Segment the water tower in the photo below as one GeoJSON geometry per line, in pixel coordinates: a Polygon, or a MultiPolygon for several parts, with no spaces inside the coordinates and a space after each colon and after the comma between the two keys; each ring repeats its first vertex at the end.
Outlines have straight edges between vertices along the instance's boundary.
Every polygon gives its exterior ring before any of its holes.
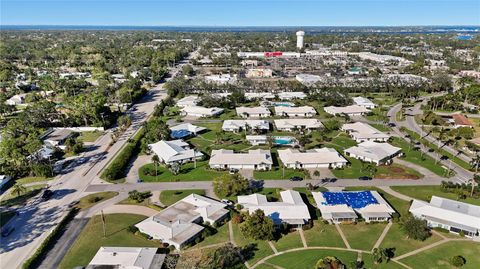
{"type": "Polygon", "coordinates": [[[296,33],[297,39],[297,43],[296,47],[299,49],[302,49],[304,44],[304,41],[303,41],[305,33],[304,31],[297,31],[296,33]]]}

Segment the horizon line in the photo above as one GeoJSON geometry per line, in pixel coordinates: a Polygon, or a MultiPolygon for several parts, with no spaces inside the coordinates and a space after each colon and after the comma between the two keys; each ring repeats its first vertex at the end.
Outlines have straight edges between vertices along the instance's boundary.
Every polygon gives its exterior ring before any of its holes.
{"type": "Polygon", "coordinates": [[[453,27],[480,27],[480,25],[470,24],[431,24],[393,25],[140,25],[118,24],[1,24],[0,22],[0,27],[23,26],[51,26],[86,27],[100,26],[105,27],[203,27],[207,28],[218,27],[230,28],[239,27],[269,27],[282,28],[299,27],[446,27],[444,26],[453,27]]]}

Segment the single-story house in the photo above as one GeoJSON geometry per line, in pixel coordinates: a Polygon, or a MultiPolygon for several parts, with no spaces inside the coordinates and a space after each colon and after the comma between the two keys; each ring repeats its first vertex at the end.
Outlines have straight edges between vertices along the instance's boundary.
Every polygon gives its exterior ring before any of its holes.
{"type": "Polygon", "coordinates": [[[288,168],[298,169],[321,168],[340,168],[346,165],[349,162],[334,149],[330,148],[319,148],[317,149],[308,150],[305,152],[301,152],[295,149],[290,149],[278,150],[278,154],[280,159],[284,165],[288,168]]]}
{"type": "Polygon", "coordinates": [[[219,115],[223,113],[225,109],[216,107],[208,108],[200,106],[186,106],[181,109],[182,115],[185,115],[195,117],[210,117],[219,115]]]}
{"type": "Polygon", "coordinates": [[[200,225],[204,222],[208,222],[213,225],[227,217],[229,212],[225,207],[227,205],[207,197],[195,194],[191,194],[153,216],[146,219],[135,225],[139,231],[163,242],[174,246],[179,249],[196,238],[200,234],[204,227],[200,225]]]}
{"type": "Polygon", "coordinates": [[[200,159],[205,155],[200,152],[190,148],[189,144],[180,139],[176,140],[168,141],[162,140],[153,144],[148,145],[151,151],[159,157],[160,161],[166,164],[177,163],[184,163],[192,161],[196,159],[200,159]]]}
{"type": "Polygon", "coordinates": [[[465,127],[474,128],[474,126],[473,124],[468,118],[461,114],[454,114],[450,117],[452,117],[451,122],[454,128],[455,128],[465,127]]]}
{"type": "Polygon", "coordinates": [[[426,220],[428,225],[433,228],[436,227],[442,228],[448,230],[453,233],[458,233],[463,232],[466,236],[476,238],[478,239],[480,235],[480,206],[470,204],[448,199],[435,196],[432,197],[429,203],[421,200],[413,200],[409,210],[415,217],[426,220]]]}
{"type": "Polygon", "coordinates": [[[50,129],[45,132],[45,134],[43,134],[41,139],[43,140],[44,144],[48,147],[57,147],[63,150],[67,147],[64,144],[67,139],[71,137],[74,133],[73,131],[69,129],[60,128],[58,129],[50,129]]]}
{"type": "Polygon", "coordinates": [[[312,117],[316,115],[317,114],[314,108],[310,106],[293,107],[281,106],[276,106],[275,109],[275,115],[279,116],[288,117],[312,117]]]}
{"type": "Polygon", "coordinates": [[[269,92],[246,92],[245,94],[245,98],[248,100],[253,100],[257,99],[270,100],[275,99],[275,95],[273,93],[269,92]]]}
{"type": "Polygon", "coordinates": [[[334,106],[324,107],[324,111],[329,114],[334,115],[338,115],[345,114],[349,116],[360,116],[365,114],[369,112],[370,111],[366,108],[362,106],[356,105],[349,105],[351,106],[340,107],[334,106]]]}
{"type": "Polygon", "coordinates": [[[268,143],[268,139],[266,135],[246,135],[246,139],[250,144],[255,145],[259,145],[266,144],[268,143]]]}
{"type": "Polygon", "coordinates": [[[269,117],[271,116],[271,112],[268,108],[260,106],[261,107],[245,107],[241,106],[243,107],[237,107],[236,110],[237,115],[243,118],[258,118],[269,117]]]}
{"type": "Polygon", "coordinates": [[[323,124],[317,119],[277,119],[279,120],[274,120],[274,123],[277,130],[282,131],[307,130],[312,130],[319,129],[323,127],[323,124]]]}
{"type": "Polygon", "coordinates": [[[177,106],[181,107],[192,106],[196,106],[200,101],[200,97],[196,95],[189,95],[177,101],[177,106]]]}
{"type": "Polygon", "coordinates": [[[391,136],[378,130],[368,124],[360,122],[356,122],[354,123],[349,123],[342,125],[341,129],[347,133],[357,142],[373,141],[386,142],[391,136]]]}
{"type": "Polygon", "coordinates": [[[238,203],[248,210],[250,214],[259,209],[263,211],[265,215],[271,218],[276,226],[285,223],[299,227],[307,223],[311,217],[307,206],[304,202],[299,192],[292,190],[288,190],[280,192],[282,202],[269,202],[266,196],[259,193],[237,197],[238,203]]]}
{"type": "Polygon", "coordinates": [[[308,96],[303,92],[279,92],[278,95],[279,99],[284,100],[302,99],[304,99],[308,96]]]}
{"type": "Polygon", "coordinates": [[[50,159],[53,155],[55,153],[55,149],[54,148],[43,145],[41,148],[27,157],[27,160],[37,160],[37,161],[50,159]]]}
{"type": "Polygon", "coordinates": [[[348,156],[361,160],[361,161],[375,163],[376,165],[387,164],[391,163],[393,158],[402,154],[402,149],[398,147],[393,146],[387,143],[380,143],[371,141],[367,141],[361,143],[357,145],[344,150],[345,154],[348,156]]]}
{"type": "Polygon", "coordinates": [[[122,247],[100,247],[95,255],[86,268],[87,269],[127,268],[136,269],[140,269],[161,268],[163,264],[166,254],[157,254],[158,248],[122,247]]]}
{"type": "Polygon", "coordinates": [[[270,124],[268,121],[264,120],[226,120],[223,122],[222,129],[223,131],[236,132],[240,132],[249,129],[256,132],[265,132],[269,130],[270,128],[270,124]]]}
{"type": "Polygon", "coordinates": [[[376,106],[372,101],[367,98],[363,97],[355,97],[354,96],[353,101],[356,105],[364,107],[368,109],[372,109],[376,107],[376,106]]]}
{"type": "Polygon", "coordinates": [[[271,153],[270,151],[258,149],[254,150],[249,150],[248,153],[236,153],[232,150],[219,149],[221,150],[212,150],[211,157],[209,161],[209,166],[214,169],[238,169],[261,170],[271,170],[273,163],[271,153]]]}
{"type": "Polygon", "coordinates": [[[171,133],[171,137],[175,139],[180,139],[194,135],[194,136],[201,132],[205,131],[207,128],[199,126],[194,125],[190,123],[183,123],[178,125],[170,127],[171,133]]]}
{"type": "Polygon", "coordinates": [[[321,212],[322,218],[332,223],[353,222],[357,220],[357,213],[361,215],[366,222],[380,222],[389,220],[395,211],[383,198],[377,191],[343,191],[341,192],[312,192],[313,197],[317,206],[321,212]]]}

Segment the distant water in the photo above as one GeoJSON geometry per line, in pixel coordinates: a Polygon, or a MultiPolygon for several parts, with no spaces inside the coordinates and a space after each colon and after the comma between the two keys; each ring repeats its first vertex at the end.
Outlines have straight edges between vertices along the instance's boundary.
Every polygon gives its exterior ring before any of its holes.
{"type": "Polygon", "coordinates": [[[458,40],[471,40],[475,37],[472,35],[459,35],[455,38],[458,40]]]}
{"type": "Polygon", "coordinates": [[[457,33],[465,35],[480,33],[480,26],[424,26],[392,27],[381,27],[377,26],[361,27],[339,27],[317,26],[293,26],[285,27],[281,26],[271,27],[262,26],[254,27],[237,27],[215,26],[108,26],[94,25],[90,26],[52,25],[1,25],[0,30],[102,30],[125,31],[135,31],[139,30],[148,31],[192,32],[292,32],[301,29],[310,34],[321,33],[373,33],[396,34],[431,33],[457,33]]]}

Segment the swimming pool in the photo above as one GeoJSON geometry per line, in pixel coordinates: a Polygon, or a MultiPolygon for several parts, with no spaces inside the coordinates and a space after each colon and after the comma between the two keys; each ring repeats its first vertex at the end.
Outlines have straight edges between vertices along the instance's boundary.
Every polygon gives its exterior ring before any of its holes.
{"type": "Polygon", "coordinates": [[[290,107],[294,107],[295,105],[295,104],[288,102],[274,102],[273,105],[275,106],[290,107]]]}
{"type": "Polygon", "coordinates": [[[293,137],[285,136],[283,137],[274,137],[273,139],[275,144],[278,145],[294,145],[296,143],[296,139],[293,137]]]}

